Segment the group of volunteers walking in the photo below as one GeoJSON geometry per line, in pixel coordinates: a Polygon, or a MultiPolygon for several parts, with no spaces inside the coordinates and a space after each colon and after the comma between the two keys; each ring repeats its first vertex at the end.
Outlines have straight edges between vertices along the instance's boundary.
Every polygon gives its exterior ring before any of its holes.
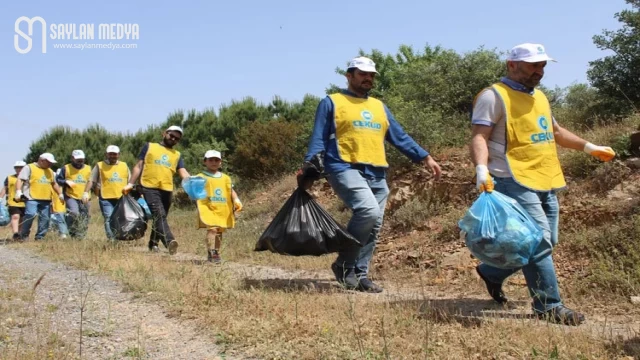
{"type": "MultiPolygon", "coordinates": [[[[616,155],[611,148],[592,144],[562,127],[553,116],[549,102],[538,88],[548,61],[554,61],[540,44],[525,43],[516,46],[508,53],[505,77],[478,93],[474,101],[471,119],[472,133],[470,144],[471,158],[476,168],[476,186],[479,191],[498,191],[516,200],[544,231],[544,238],[529,264],[521,268],[499,269],[483,263],[475,269],[493,300],[504,305],[508,300],[501,286],[509,276],[522,270],[532,299],[532,309],[537,316],[557,323],[577,325],[584,321],[584,315],[566,307],[561,300],[552,253],[558,242],[559,205],[556,192],[566,186],[556,149],[557,145],[585,152],[603,161],[610,161],[616,155]]],[[[304,160],[308,161],[322,152],[326,178],[335,193],[353,213],[346,230],[361,243],[344,245],[331,266],[335,279],[347,289],[377,293],[384,289],[369,278],[370,265],[383,221],[389,190],[386,178],[388,163],[385,151],[385,140],[415,163],[423,165],[432,172],[436,181],[441,177],[441,168],[432,155],[406,133],[383,102],[369,95],[377,74],[375,62],[365,57],[357,57],[350,62],[346,72],[347,88],[323,98],[317,108],[313,129],[304,160]]],[[[150,251],[157,252],[160,241],[174,255],[179,245],[166,219],[172,202],[175,173],[183,180],[191,176],[184,166],[182,155],[175,148],[184,133],[177,125],[164,130],[161,143],[145,143],[131,172],[119,159],[119,148],[113,145],[107,147],[105,158],[89,170],[82,150],[74,150],[70,161],[55,176],[50,167],[56,162],[52,154],[45,153],[33,164],[15,163],[15,174],[8,177],[1,195],[8,194],[12,229],[16,239],[27,239],[33,220],[40,217],[35,239],[41,239],[47,231],[51,204],[63,199],[70,236],[80,238],[86,237],[91,189],[98,186],[98,200],[104,218],[107,237],[112,237],[108,221],[114,206],[123,194],[128,194],[139,180],[140,190],[154,217],[148,245],[150,251]]],[[[197,175],[206,179],[207,198],[197,201],[198,227],[206,229],[207,256],[209,261],[219,262],[222,232],[235,226],[235,212],[243,209],[229,176],[220,172],[221,153],[210,149],[203,156],[204,171],[197,175]]],[[[305,181],[299,172],[298,184],[307,190],[314,181],[305,181]]]]}
{"type": "MultiPolygon", "coordinates": [[[[96,193],[104,222],[104,230],[107,238],[113,241],[114,235],[109,220],[118,201],[136,188],[147,203],[152,216],[152,224],[148,247],[151,252],[159,252],[159,242],[163,244],[171,255],[177,252],[178,242],[172,232],[167,219],[173,196],[175,172],[184,180],[191,177],[185,168],[181,153],[174,148],[181,140],[184,131],[178,126],[171,126],[163,132],[163,139],[157,143],[146,143],[140,151],[137,162],[131,171],[125,162],[120,161],[120,148],[114,144],[106,147],[104,159],[96,163],[93,168],[86,164],[85,151],[78,149],[72,151],[70,163],[61,166],[55,174],[51,168],[57,161],[52,153],[42,153],[36,162],[27,165],[22,161],[16,162],[14,168],[15,174],[8,176],[0,193],[0,199],[6,195],[14,240],[23,241],[28,239],[34,219],[38,216],[38,222],[35,240],[42,240],[50,228],[50,220],[57,228],[62,238],[85,239],[90,219],[91,194],[96,193]]],[[[209,261],[219,263],[222,233],[227,229],[235,227],[235,212],[242,210],[242,203],[234,190],[230,177],[220,172],[222,157],[220,151],[210,150],[203,154],[203,165],[206,170],[198,175],[206,179],[207,198],[197,202],[199,228],[206,228],[207,257],[209,261]]]]}

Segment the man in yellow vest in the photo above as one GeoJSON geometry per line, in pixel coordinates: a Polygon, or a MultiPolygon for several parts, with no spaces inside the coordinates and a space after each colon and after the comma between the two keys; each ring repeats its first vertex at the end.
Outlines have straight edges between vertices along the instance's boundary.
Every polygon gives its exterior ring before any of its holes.
{"type": "Polygon", "coordinates": [[[83,239],[86,235],[87,230],[90,217],[90,202],[83,202],[84,189],[89,179],[91,172],[91,167],[85,164],[85,153],[81,150],[77,149],[72,151],[71,162],[62,167],[59,173],[56,177],[56,182],[64,189],[65,201],[67,212],[67,220],[70,234],[72,238],[83,239]]]}
{"type": "Polygon", "coordinates": [[[85,204],[89,202],[90,197],[89,194],[95,183],[98,185],[99,203],[104,220],[105,231],[108,239],[113,240],[114,236],[109,224],[109,220],[113,211],[115,205],[122,196],[122,190],[126,185],[130,178],[130,169],[126,163],[119,161],[120,151],[119,147],[114,145],[109,145],[106,150],[106,160],[98,162],[92,170],[89,181],[86,185],[82,199],[85,204]]]}
{"type": "MultiPolygon", "coordinates": [[[[388,166],[384,144],[386,140],[414,162],[423,164],[432,171],[437,180],[441,174],[441,168],[428,152],[420,146],[405,132],[386,106],[379,100],[367,95],[373,86],[377,72],[373,61],[365,57],[358,57],[351,60],[346,73],[349,88],[328,96],[321,101],[316,111],[314,127],[305,161],[324,151],[324,163],[328,181],[336,193],[353,213],[346,229],[364,246],[352,245],[339,250],[338,256],[332,267],[336,280],[346,288],[367,292],[381,292],[382,288],[368,279],[368,269],[382,224],[385,207],[389,191],[386,180],[386,170],[388,166]]],[[[304,189],[312,185],[308,182],[301,182],[304,189]]]]}
{"type": "Polygon", "coordinates": [[[0,199],[3,199],[7,194],[7,203],[8,209],[11,219],[10,225],[13,233],[13,240],[15,241],[20,240],[19,227],[23,220],[25,211],[25,203],[22,201],[16,202],[12,195],[15,194],[16,188],[16,184],[20,172],[27,164],[23,161],[17,161],[14,165],[15,174],[9,176],[5,179],[3,188],[0,191],[0,199]]]}
{"type": "Polygon", "coordinates": [[[159,143],[146,143],[139,154],[139,160],[132,170],[132,174],[128,184],[123,189],[123,194],[130,193],[139,177],[143,195],[152,213],[153,221],[149,244],[149,250],[153,252],[159,252],[158,244],[160,240],[168,250],[171,255],[177,253],[178,243],[171,231],[167,219],[168,213],[171,205],[174,186],[174,175],[176,171],[183,180],[191,176],[184,166],[183,160],[180,152],[173,148],[180,141],[183,135],[183,129],[174,125],[166,129],[163,133],[163,140],[159,143]]]}
{"type": "MultiPolygon", "coordinates": [[[[528,265],[522,268],[533,302],[533,311],[539,317],[555,323],[578,325],[584,321],[584,315],[563,305],[559,292],[552,255],[552,251],[558,240],[559,205],[556,192],[566,186],[557,153],[557,145],[585,152],[603,161],[610,161],[616,155],[611,148],[592,144],[559,125],[551,114],[551,108],[545,95],[536,87],[542,79],[547,61],[555,61],[547,55],[543,46],[539,44],[525,43],[515,46],[510,52],[507,59],[507,76],[492,86],[481,91],[477,96],[474,104],[472,118],[472,138],[470,148],[472,160],[476,166],[477,186],[480,191],[498,191],[518,201],[544,231],[544,238],[528,265]]],[[[499,303],[506,303],[507,299],[501,288],[505,279],[521,269],[499,269],[481,263],[476,269],[492,298],[499,303]]]]}
{"type": "Polygon", "coordinates": [[[38,220],[37,231],[35,235],[36,240],[42,239],[46,234],[49,228],[51,200],[51,189],[52,185],[59,198],[64,198],[62,190],[55,181],[55,175],[50,165],[57,163],[54,157],[51,153],[42,153],[37,161],[26,166],[20,171],[15,187],[14,201],[18,202],[26,199],[24,220],[20,230],[20,240],[24,241],[28,239],[33,221],[37,214],[38,220]]]}

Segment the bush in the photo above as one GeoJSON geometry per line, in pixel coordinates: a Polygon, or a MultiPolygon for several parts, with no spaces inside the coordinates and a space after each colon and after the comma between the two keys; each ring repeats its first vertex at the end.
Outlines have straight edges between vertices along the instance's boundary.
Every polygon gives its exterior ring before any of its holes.
{"type": "Polygon", "coordinates": [[[240,181],[253,180],[268,182],[285,173],[294,170],[301,165],[304,154],[304,144],[298,140],[301,129],[301,125],[280,120],[259,121],[248,124],[242,128],[236,136],[236,149],[230,160],[233,172],[239,177],[240,181]]]}

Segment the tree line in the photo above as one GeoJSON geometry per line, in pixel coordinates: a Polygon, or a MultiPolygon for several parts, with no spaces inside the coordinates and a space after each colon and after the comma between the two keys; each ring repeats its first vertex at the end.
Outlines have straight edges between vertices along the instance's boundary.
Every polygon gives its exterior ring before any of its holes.
{"type": "MultiPolygon", "coordinates": [[[[225,170],[244,184],[267,182],[300,166],[313,125],[315,110],[321,98],[307,93],[300,101],[288,101],[276,96],[266,105],[249,96],[223,105],[218,109],[174,111],[162,123],[150,125],[134,133],[110,132],[97,123],[80,130],[62,126],[52,127],[30,145],[25,161],[32,162],[43,152],[51,152],[65,161],[74,149],[84,149],[90,164],[102,159],[107,145],[114,144],[121,148],[121,160],[133,165],[144,142],[159,141],[161,131],[171,125],[181,125],[186,133],[177,148],[183,153],[186,167],[191,171],[201,168],[201,157],[207,149],[221,150],[225,159],[225,170]]],[[[379,74],[372,95],[383,100],[406,130],[419,143],[433,151],[441,148],[463,146],[468,140],[470,132],[470,113],[475,95],[505,74],[504,53],[494,49],[480,48],[464,53],[428,44],[419,51],[408,45],[401,45],[396,54],[384,54],[375,48],[371,52],[359,51],[359,55],[370,57],[376,62],[379,74]]],[[[611,50],[613,54],[591,62],[587,73],[588,83],[574,84],[565,88],[542,88],[551,101],[555,117],[566,127],[580,129],[602,126],[620,120],[640,108],[640,0],[625,0],[630,7],[613,15],[621,24],[621,28],[615,31],[607,30],[593,37],[594,45],[603,50],[611,50]]],[[[408,160],[389,148],[390,161],[403,165],[408,160]]],[[[327,94],[336,91],[341,85],[331,84],[325,89],[327,94]]],[[[344,70],[337,66],[336,72],[343,74],[344,70]]]]}

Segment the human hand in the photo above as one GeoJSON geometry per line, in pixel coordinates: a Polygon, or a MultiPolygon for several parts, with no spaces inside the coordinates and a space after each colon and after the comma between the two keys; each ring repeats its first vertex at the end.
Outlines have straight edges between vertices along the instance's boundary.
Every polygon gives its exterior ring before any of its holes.
{"type": "Polygon", "coordinates": [[[133,188],[134,185],[129,183],[130,184],[125,185],[122,190],[123,195],[127,195],[133,188]]]}
{"type": "Polygon", "coordinates": [[[21,197],[22,199],[23,194],[21,190],[16,190],[14,197],[14,201],[16,202],[20,202],[22,201],[21,197]]]}
{"type": "Polygon", "coordinates": [[[234,211],[238,212],[242,210],[243,208],[243,206],[240,200],[238,199],[237,198],[234,202],[234,211]]]}
{"type": "Polygon", "coordinates": [[[89,202],[89,194],[88,192],[84,192],[82,196],[82,202],[85,204],[89,202]]]}
{"type": "Polygon", "coordinates": [[[611,160],[615,157],[615,153],[611,147],[598,146],[588,142],[584,147],[583,151],[597,158],[602,161],[607,162],[611,160]]]}
{"type": "Polygon", "coordinates": [[[76,183],[75,182],[71,180],[67,180],[66,182],[65,180],[66,185],[70,187],[72,187],[76,186],[76,183]]]}
{"type": "Polygon", "coordinates": [[[303,169],[299,169],[296,174],[297,183],[299,188],[300,186],[303,190],[307,190],[311,188],[314,182],[315,181],[311,178],[305,178],[303,169]]]}
{"type": "Polygon", "coordinates": [[[486,165],[476,165],[476,188],[481,192],[492,192],[494,188],[494,184],[490,174],[486,165]]]}
{"type": "Polygon", "coordinates": [[[62,201],[64,201],[64,193],[61,192],[58,196],[58,198],[62,201]]]}
{"type": "Polygon", "coordinates": [[[442,171],[438,163],[437,163],[430,155],[425,158],[424,162],[426,166],[430,169],[434,176],[435,180],[439,180],[441,176],[442,172],[442,171]]]}

